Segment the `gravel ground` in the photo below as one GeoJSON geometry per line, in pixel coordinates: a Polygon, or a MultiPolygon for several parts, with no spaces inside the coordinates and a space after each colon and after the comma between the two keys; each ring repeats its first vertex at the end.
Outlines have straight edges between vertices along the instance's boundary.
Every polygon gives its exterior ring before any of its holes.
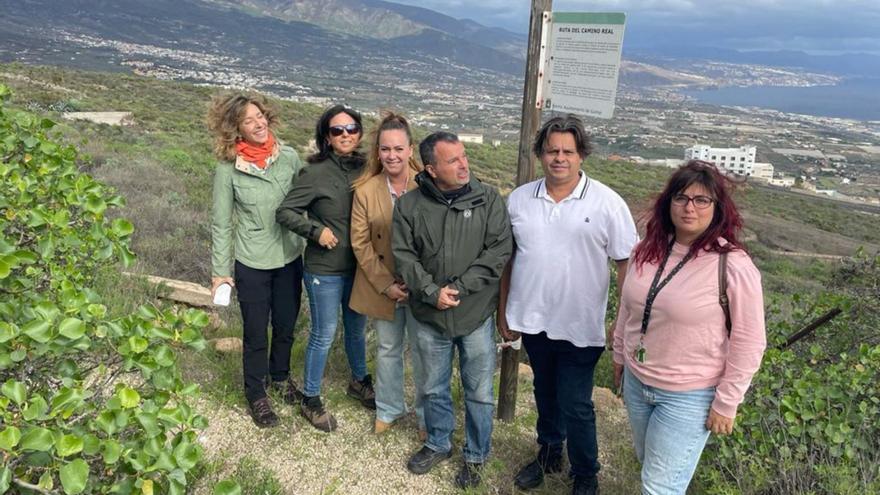
{"type": "MultiPolygon", "coordinates": [[[[260,429],[254,426],[243,405],[226,405],[204,396],[195,407],[209,419],[210,426],[200,435],[208,459],[220,470],[210,479],[221,479],[233,471],[240,460],[246,457],[272,473],[282,486],[283,494],[432,494],[463,493],[454,486],[453,478],[462,461],[461,455],[463,414],[459,405],[453,457],[424,476],[410,474],[405,467],[408,457],[420,447],[414,415],[403,418],[389,431],[379,436],[372,434],[373,413],[344,395],[344,383],[327,383],[324,398],[328,408],[338,418],[339,428],[333,433],[323,433],[310,426],[294,407],[274,400],[282,425],[269,429],[260,429]]],[[[518,467],[530,461],[536,451],[534,424],[536,418],[530,380],[521,376],[516,420],[508,424],[496,421],[493,437],[493,453],[485,468],[483,486],[468,493],[516,493],[512,480],[518,467]]],[[[622,403],[607,390],[597,388],[594,394],[600,439],[601,481],[604,493],[637,493],[638,472],[633,486],[634,459],[629,442],[630,436],[622,403]]],[[[534,493],[556,495],[570,491],[565,475],[549,476],[543,488],[534,493]]],[[[195,488],[195,493],[212,493],[209,485],[195,488]]]]}

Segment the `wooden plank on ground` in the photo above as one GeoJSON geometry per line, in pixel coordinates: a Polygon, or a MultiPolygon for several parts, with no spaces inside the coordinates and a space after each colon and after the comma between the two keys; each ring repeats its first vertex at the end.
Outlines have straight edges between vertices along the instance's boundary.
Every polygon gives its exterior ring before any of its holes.
{"type": "Polygon", "coordinates": [[[150,275],[146,275],[127,272],[122,272],[124,276],[131,277],[144,278],[150,283],[156,286],[165,286],[171,291],[161,296],[164,298],[176,302],[198,307],[213,307],[211,292],[209,288],[191,282],[176,280],[150,275]]]}

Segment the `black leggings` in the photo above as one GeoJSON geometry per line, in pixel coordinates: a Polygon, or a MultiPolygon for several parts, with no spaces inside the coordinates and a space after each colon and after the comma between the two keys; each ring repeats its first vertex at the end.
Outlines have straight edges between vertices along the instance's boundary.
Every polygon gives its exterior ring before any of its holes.
{"type": "Polygon", "coordinates": [[[245,395],[249,403],[267,396],[265,388],[269,378],[273,381],[283,381],[288,378],[290,370],[290,359],[294,330],[300,307],[303,269],[302,256],[280,268],[265,270],[251,268],[239,262],[235,261],[235,284],[243,321],[243,346],[242,361],[245,395]],[[266,354],[269,343],[267,332],[270,316],[272,325],[271,349],[266,354]]]}

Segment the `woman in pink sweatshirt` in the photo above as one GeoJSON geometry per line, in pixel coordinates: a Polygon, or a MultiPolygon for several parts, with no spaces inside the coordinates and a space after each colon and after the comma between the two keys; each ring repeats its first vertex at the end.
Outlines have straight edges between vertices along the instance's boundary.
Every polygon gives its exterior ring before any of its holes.
{"type": "Polygon", "coordinates": [[[642,493],[648,495],[685,494],[709,434],[731,434],[737,409],[761,360],[766,344],[761,277],[737,237],[743,221],[729,194],[730,181],[710,163],[694,160],[679,168],[671,177],[649,213],[645,238],[635,247],[622,290],[620,307],[614,334],[614,369],[617,386],[623,378],[623,391],[638,457],[641,463],[642,493]],[[719,262],[724,251],[731,326],[728,332],[725,314],[719,301],[719,262]]]}

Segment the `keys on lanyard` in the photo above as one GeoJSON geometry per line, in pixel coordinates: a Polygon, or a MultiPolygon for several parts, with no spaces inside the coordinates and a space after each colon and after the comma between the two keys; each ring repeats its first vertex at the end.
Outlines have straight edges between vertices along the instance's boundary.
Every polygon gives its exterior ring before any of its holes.
{"type": "Polygon", "coordinates": [[[646,359],[646,350],[643,344],[642,339],[640,339],[639,345],[633,352],[633,357],[637,362],[641,363],[645,363],[646,359]]]}

